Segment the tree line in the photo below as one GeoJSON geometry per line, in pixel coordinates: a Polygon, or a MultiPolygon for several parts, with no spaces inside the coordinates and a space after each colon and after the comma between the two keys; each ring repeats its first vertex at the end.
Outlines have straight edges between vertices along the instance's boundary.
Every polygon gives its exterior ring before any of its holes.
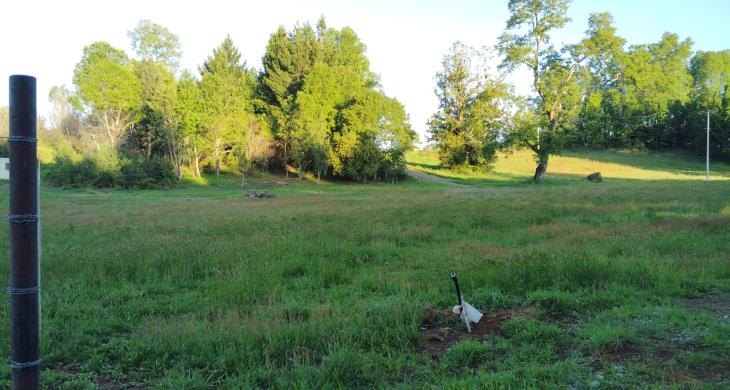
{"type": "Polygon", "coordinates": [[[370,70],[365,46],[352,29],[345,27],[340,30],[327,27],[323,18],[314,26],[305,23],[290,30],[280,27],[270,36],[260,70],[248,67],[229,35],[216,47],[195,72],[180,69],[181,47],[178,37],[163,26],[144,19],[128,33],[134,53],[133,57],[106,42],[98,41],[86,46],[73,74],[73,89],[55,85],[48,96],[54,107],[49,118],[51,131],[45,132],[56,160],[47,172],[48,182],[64,186],[151,186],[171,184],[185,176],[200,177],[205,169],[218,176],[224,168],[240,175],[243,184],[248,173],[256,167],[297,173],[300,179],[308,172],[317,178],[330,176],[359,181],[397,181],[405,172],[405,152],[411,149],[416,138],[402,103],[384,94],[377,75],[370,70]]]}
{"type": "MultiPolygon", "coordinates": [[[[253,168],[296,172],[300,179],[308,172],[318,179],[325,176],[361,181],[395,181],[405,173],[405,154],[417,139],[402,104],[384,93],[376,74],[370,71],[364,45],[351,28],[330,29],[322,18],[313,26],[309,24],[278,28],[270,37],[259,70],[248,66],[229,36],[194,71],[180,69],[181,45],[177,36],[164,27],[144,19],[128,33],[133,49],[133,57],[105,42],[94,42],[85,47],[73,74],[73,87],[54,86],[48,96],[53,105],[48,124],[51,131],[39,133],[56,161],[47,172],[48,181],[57,185],[138,186],[168,185],[186,176],[201,177],[205,169],[218,176],[223,168],[241,175],[242,184],[253,168]]],[[[489,167],[499,151],[527,147],[536,157],[535,181],[545,178],[550,157],[568,148],[610,149],[615,148],[680,149],[704,153],[707,111],[711,119],[711,152],[714,158],[730,160],[730,50],[693,53],[691,40],[666,32],[657,43],[630,45],[620,36],[609,13],[592,13],[584,36],[576,42],[557,47],[550,35],[567,24],[570,0],[508,0],[510,16],[496,46],[477,50],[456,42],[446,54],[435,80],[439,107],[428,122],[430,135],[444,167],[489,167]],[[532,94],[520,97],[504,79],[520,69],[529,72],[532,94]]],[[[0,136],[7,131],[2,124],[8,108],[0,108],[0,136]]]]}
{"type": "Polygon", "coordinates": [[[509,0],[510,17],[496,47],[476,50],[457,42],[444,57],[442,68],[436,75],[436,94],[441,105],[429,122],[430,138],[438,149],[441,164],[447,167],[471,167],[488,166],[495,158],[497,151],[512,148],[528,148],[534,152],[537,163],[534,180],[542,180],[546,174],[550,156],[568,148],[610,149],[619,148],[681,149],[705,153],[706,113],[711,112],[711,152],[716,158],[730,160],[730,50],[693,53],[691,40],[666,32],[657,43],[627,46],[625,39],[618,34],[610,13],[594,13],[589,18],[587,31],[580,41],[557,48],[550,35],[568,23],[567,11],[571,0],[509,0]],[[529,70],[533,94],[519,97],[505,80],[506,75],[519,69],[529,70]],[[496,69],[488,67],[491,62],[500,62],[496,69]]]}

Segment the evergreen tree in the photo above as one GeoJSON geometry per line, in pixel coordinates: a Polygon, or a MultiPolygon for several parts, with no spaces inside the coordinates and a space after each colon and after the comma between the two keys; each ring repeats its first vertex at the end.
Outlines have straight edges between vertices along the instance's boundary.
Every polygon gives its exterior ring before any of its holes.
{"type": "Polygon", "coordinates": [[[259,77],[260,87],[258,94],[262,103],[262,109],[271,119],[273,133],[278,143],[280,160],[285,164],[291,162],[297,167],[300,177],[309,169],[313,169],[318,178],[330,172],[336,175],[361,180],[385,177],[382,173],[388,170],[389,177],[396,176],[391,166],[404,167],[404,148],[410,148],[415,134],[411,129],[401,105],[390,102],[379,89],[377,78],[369,69],[369,62],[365,54],[366,49],[353,30],[346,27],[341,30],[327,28],[323,18],[319,20],[315,29],[306,24],[288,32],[281,28],[271,36],[263,60],[264,68],[259,77]],[[386,167],[383,162],[387,152],[393,164],[386,167]],[[397,138],[399,142],[385,142],[397,138]]]}
{"type": "Polygon", "coordinates": [[[200,68],[201,77],[200,86],[200,95],[202,102],[202,114],[201,121],[206,131],[204,149],[214,155],[216,177],[220,175],[221,155],[225,149],[229,151],[236,138],[236,132],[243,132],[253,111],[252,92],[254,83],[252,74],[246,70],[245,63],[241,63],[241,54],[228,35],[221,44],[217,47],[200,68]]]}

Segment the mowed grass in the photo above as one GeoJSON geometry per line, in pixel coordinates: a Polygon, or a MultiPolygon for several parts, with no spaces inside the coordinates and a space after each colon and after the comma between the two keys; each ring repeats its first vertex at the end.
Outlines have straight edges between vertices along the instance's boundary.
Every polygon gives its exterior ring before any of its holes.
{"type": "MultiPolygon", "coordinates": [[[[517,180],[507,187],[454,187],[407,180],[398,185],[322,184],[267,185],[261,177],[252,187],[276,193],[274,199],[250,199],[232,177],[201,188],[188,184],[167,191],[65,190],[43,187],[42,336],[44,382],[49,389],[77,389],[141,387],[159,389],[320,388],[609,388],[651,386],[730,386],[730,324],[726,307],[704,299],[730,292],[730,186],[727,181],[669,180],[610,180],[600,183],[558,181],[556,185],[536,186],[517,180]],[[483,341],[462,341],[437,360],[418,353],[426,308],[449,309],[455,300],[449,272],[457,271],[466,300],[484,312],[537,304],[533,317],[509,320],[483,341]]],[[[0,305],[0,339],[9,340],[9,306],[6,299],[0,305]]],[[[8,253],[7,223],[0,226],[0,251],[8,253]]],[[[0,367],[0,388],[9,387],[9,367],[0,367]]],[[[0,355],[9,356],[9,342],[2,342],[0,355]]],[[[6,200],[7,182],[0,182],[0,193],[6,200]]],[[[0,281],[7,286],[7,260],[0,281]]]]}
{"type": "MultiPolygon", "coordinates": [[[[599,170],[604,178],[614,180],[705,180],[705,161],[697,156],[681,152],[603,151],[568,151],[559,156],[551,156],[548,167],[548,182],[564,182],[582,178],[599,170]]],[[[526,150],[520,150],[509,153],[500,153],[492,166],[487,169],[472,170],[468,169],[447,170],[439,167],[438,154],[435,150],[410,151],[407,157],[409,168],[472,185],[509,185],[530,180],[534,172],[536,165],[533,152],[526,150]]],[[[730,164],[711,161],[710,176],[711,180],[730,180],[730,164]]]]}

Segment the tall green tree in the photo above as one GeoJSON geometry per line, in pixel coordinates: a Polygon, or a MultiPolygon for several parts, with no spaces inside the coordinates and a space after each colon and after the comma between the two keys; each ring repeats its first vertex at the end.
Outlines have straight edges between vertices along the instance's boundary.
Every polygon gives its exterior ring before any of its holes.
{"type": "Polygon", "coordinates": [[[690,101],[685,108],[684,113],[685,122],[683,127],[686,137],[684,145],[687,149],[704,153],[706,145],[706,113],[710,111],[711,119],[710,146],[712,156],[730,161],[730,49],[716,52],[698,52],[690,61],[689,71],[693,79],[693,84],[690,101]]]}
{"type": "Polygon", "coordinates": [[[139,20],[138,25],[128,33],[133,48],[136,54],[141,61],[149,61],[167,66],[173,73],[178,67],[182,54],[181,45],[178,37],[165,27],[154,23],[147,19],[139,20]]]}
{"type": "MultiPolygon", "coordinates": [[[[199,81],[188,71],[184,71],[178,83],[175,104],[176,131],[171,135],[175,138],[171,144],[175,149],[175,155],[178,159],[180,167],[186,160],[194,176],[201,177],[200,165],[203,155],[205,140],[205,130],[203,121],[204,115],[199,81]]],[[[182,174],[182,168],[179,173],[182,174]]]]}
{"type": "Polygon", "coordinates": [[[183,178],[183,158],[179,135],[178,120],[176,116],[177,82],[175,76],[181,56],[181,47],[178,37],[163,26],[144,19],[132,30],[127,33],[138,60],[134,63],[135,73],[142,84],[142,106],[138,122],[131,133],[129,145],[132,149],[145,155],[148,160],[165,156],[169,159],[178,178],[183,178]]]}
{"type": "Polygon", "coordinates": [[[596,13],[590,15],[588,22],[589,27],[583,40],[572,48],[583,59],[585,67],[579,76],[579,81],[585,92],[585,96],[577,124],[569,139],[570,144],[575,146],[603,148],[622,145],[627,137],[627,133],[617,118],[621,112],[620,108],[622,91],[621,84],[623,73],[623,63],[626,53],[624,49],[625,39],[617,35],[613,17],[608,13],[596,13]]]}
{"type": "Polygon", "coordinates": [[[338,113],[337,128],[333,133],[333,151],[331,160],[335,174],[364,182],[369,179],[376,180],[381,161],[380,149],[377,141],[379,131],[378,124],[381,118],[381,112],[380,107],[383,103],[384,95],[371,89],[362,89],[360,93],[352,98],[349,104],[338,113]]]}
{"type": "Polygon", "coordinates": [[[135,62],[135,73],[139,80],[142,88],[140,119],[130,133],[130,142],[132,147],[142,152],[148,159],[152,157],[153,153],[161,155],[168,153],[168,141],[170,141],[170,132],[174,131],[175,121],[175,105],[177,90],[175,77],[165,65],[146,60],[135,62]]]}
{"type": "Polygon", "coordinates": [[[401,104],[394,99],[387,97],[380,87],[377,75],[371,72],[366,54],[366,47],[353,30],[346,27],[341,30],[324,29],[324,23],[320,20],[318,34],[322,46],[324,60],[329,66],[337,82],[329,95],[338,97],[337,110],[330,140],[331,148],[328,161],[335,175],[360,181],[373,180],[390,180],[403,175],[405,168],[405,151],[411,149],[415,135],[408,122],[408,117],[401,104]]]}
{"type": "Polygon", "coordinates": [[[241,55],[229,35],[212,53],[200,68],[201,77],[200,88],[203,110],[202,122],[206,129],[207,141],[206,148],[214,153],[216,178],[220,175],[221,154],[227,144],[229,148],[236,138],[234,133],[243,131],[248,124],[249,118],[253,111],[252,95],[254,84],[254,75],[246,70],[245,64],[241,60],[241,55]]]}
{"type": "Polygon", "coordinates": [[[562,28],[570,19],[566,16],[570,0],[510,0],[508,6],[510,14],[505,31],[499,38],[498,49],[504,57],[502,67],[510,71],[523,66],[527,67],[532,73],[532,85],[535,92],[532,102],[535,111],[541,114],[529,133],[515,138],[522,140],[524,146],[529,147],[537,156],[538,165],[535,171],[534,181],[541,181],[546,175],[550,154],[559,153],[565,143],[566,133],[570,128],[570,119],[577,114],[580,101],[580,89],[576,78],[581,59],[573,57],[574,51],[569,50],[559,51],[552,44],[550,35],[554,30],[562,28]],[[539,128],[544,130],[539,134],[539,128]]]}
{"type": "Polygon", "coordinates": [[[281,159],[288,176],[286,165],[290,158],[293,133],[296,131],[294,122],[296,98],[298,93],[302,90],[306,76],[322,56],[321,45],[317,34],[309,24],[297,26],[289,33],[282,26],[270,37],[265,53],[262,59],[263,69],[259,77],[259,96],[263,103],[262,110],[268,114],[272,120],[274,134],[281,152],[281,159]]]}
{"type": "Polygon", "coordinates": [[[701,51],[695,54],[690,61],[689,69],[693,82],[693,86],[691,96],[693,100],[701,104],[703,108],[707,108],[713,110],[718,113],[729,114],[728,98],[730,100],[730,50],[725,50],[721,51],[701,51]]]}
{"type": "Polygon", "coordinates": [[[431,140],[436,142],[440,159],[442,165],[451,168],[460,166],[479,167],[490,163],[494,160],[504,126],[503,122],[507,116],[507,101],[508,95],[506,85],[483,72],[478,71],[475,62],[484,62],[483,55],[457,41],[444,58],[442,64],[443,69],[436,74],[437,85],[435,91],[439,101],[439,109],[429,121],[431,140]]]}
{"type": "Polygon", "coordinates": [[[621,87],[623,91],[622,108],[622,115],[625,125],[630,127],[635,145],[659,148],[676,146],[677,138],[670,120],[673,108],[678,109],[689,101],[692,83],[692,78],[687,69],[687,65],[691,52],[692,41],[688,39],[681,41],[676,34],[665,33],[658,43],[632,46],[624,59],[621,87]]]}
{"type": "Polygon", "coordinates": [[[389,177],[395,176],[393,166],[404,167],[404,148],[410,148],[414,136],[401,105],[388,99],[382,92],[376,76],[370,71],[365,46],[353,30],[346,27],[340,30],[327,27],[321,18],[315,29],[308,24],[297,26],[289,32],[281,28],[272,34],[262,61],[264,66],[259,78],[260,112],[266,113],[271,119],[273,133],[276,138],[280,161],[284,164],[292,163],[297,169],[301,178],[307,170],[313,170],[319,179],[328,173],[357,180],[384,178],[383,172],[390,168],[389,177]],[[401,142],[403,133],[408,140],[401,142]],[[386,154],[391,162],[385,163],[386,154]]]}
{"type": "MultiPolygon", "coordinates": [[[[121,50],[113,47],[105,42],[96,42],[84,48],[81,60],[76,66],[74,71],[73,82],[76,92],[73,99],[77,107],[85,112],[91,120],[91,124],[102,128],[109,144],[113,147],[117,147],[125,132],[134,123],[135,117],[141,105],[142,86],[135,74],[133,66],[126,54],[121,50]]],[[[102,141],[98,139],[94,141],[99,145],[102,141]]]]}
{"type": "Polygon", "coordinates": [[[310,163],[319,178],[329,169],[329,157],[331,153],[331,146],[330,139],[337,112],[337,107],[342,101],[342,91],[335,76],[330,67],[320,62],[315,65],[309,74],[305,77],[303,89],[297,94],[293,120],[293,130],[291,136],[291,157],[297,163],[300,179],[310,163]]]}
{"type": "Polygon", "coordinates": [[[363,89],[359,94],[352,96],[348,104],[339,111],[336,118],[336,124],[332,134],[332,151],[330,161],[334,174],[340,176],[363,182],[370,180],[393,180],[403,175],[405,168],[405,152],[411,149],[416,136],[408,121],[408,117],[402,105],[396,100],[388,97],[379,90],[371,89],[363,89]]]}

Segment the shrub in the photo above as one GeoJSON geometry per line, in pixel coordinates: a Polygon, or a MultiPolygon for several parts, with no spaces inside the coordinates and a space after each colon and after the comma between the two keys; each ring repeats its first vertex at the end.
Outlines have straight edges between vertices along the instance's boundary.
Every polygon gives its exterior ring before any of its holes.
{"type": "Polygon", "coordinates": [[[97,170],[92,160],[84,159],[75,163],[69,156],[60,156],[56,158],[55,163],[50,166],[45,176],[45,180],[52,186],[67,187],[73,188],[87,186],[91,186],[97,175],[97,170]]]}
{"type": "Polygon", "coordinates": [[[121,186],[127,188],[151,188],[168,187],[174,184],[177,180],[173,167],[169,160],[157,157],[153,157],[149,159],[137,157],[137,158],[128,159],[124,160],[121,166],[121,175],[122,179],[121,186]]]}
{"type": "Polygon", "coordinates": [[[149,159],[140,157],[121,157],[114,149],[103,149],[85,156],[77,161],[67,155],[58,156],[55,162],[49,166],[44,179],[53,186],[72,188],[85,187],[108,188],[114,187],[127,188],[156,188],[172,186],[177,180],[171,163],[165,159],[154,157],[149,159]]]}

